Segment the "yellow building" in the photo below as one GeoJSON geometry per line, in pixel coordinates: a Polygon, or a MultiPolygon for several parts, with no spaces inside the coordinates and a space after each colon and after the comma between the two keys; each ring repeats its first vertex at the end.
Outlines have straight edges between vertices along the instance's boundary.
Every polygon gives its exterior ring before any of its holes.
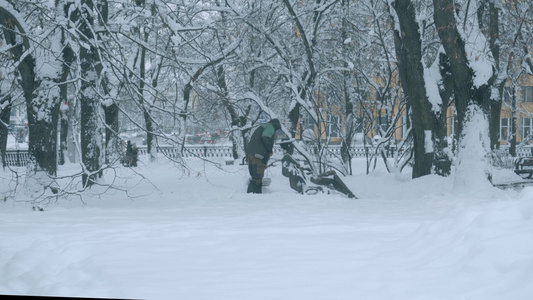
{"type": "MultiPolygon", "coordinates": [[[[389,121],[394,122],[394,131],[392,140],[400,141],[404,139],[407,130],[405,114],[405,108],[401,102],[400,89],[395,89],[385,105],[377,99],[378,92],[374,90],[361,92],[361,99],[355,103],[354,111],[357,117],[363,118],[362,124],[367,128],[358,128],[359,138],[357,142],[361,142],[361,135],[366,136],[368,142],[380,134],[379,129],[385,130],[390,126],[389,121]],[[386,108],[390,110],[390,114],[400,116],[395,120],[387,120],[386,108]]],[[[513,104],[512,87],[508,86],[504,88],[502,108],[500,119],[500,145],[508,145],[511,139],[512,121],[512,114],[513,106],[516,113],[515,131],[517,143],[525,142],[527,144],[533,143],[533,75],[524,74],[517,80],[515,104],[513,104]]],[[[317,100],[323,99],[316,110],[321,119],[320,126],[316,125],[312,119],[304,114],[297,129],[298,138],[306,128],[314,133],[316,139],[319,135],[323,141],[328,137],[331,144],[340,143],[342,134],[345,130],[345,116],[340,104],[327,102],[325,95],[317,96],[317,100]]],[[[447,108],[447,135],[452,138],[455,130],[454,106],[447,108]]]]}
{"type": "Polygon", "coordinates": [[[527,74],[520,77],[516,90],[516,97],[514,102],[513,99],[513,87],[509,86],[505,87],[500,122],[500,143],[503,145],[507,145],[511,139],[512,120],[513,110],[517,113],[515,114],[516,118],[516,139],[518,143],[523,142],[529,144],[533,139],[533,76],[527,74]]]}

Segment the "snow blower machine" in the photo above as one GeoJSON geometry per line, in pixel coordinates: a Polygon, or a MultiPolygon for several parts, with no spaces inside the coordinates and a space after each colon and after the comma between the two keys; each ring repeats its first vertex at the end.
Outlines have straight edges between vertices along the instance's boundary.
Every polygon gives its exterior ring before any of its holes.
{"type": "Polygon", "coordinates": [[[290,187],[294,190],[301,194],[312,194],[325,193],[329,194],[340,193],[350,198],[357,198],[341,179],[333,169],[316,175],[308,162],[304,159],[294,154],[294,140],[282,140],[279,144],[284,151],[284,155],[282,159],[282,175],[289,178],[290,187]]]}

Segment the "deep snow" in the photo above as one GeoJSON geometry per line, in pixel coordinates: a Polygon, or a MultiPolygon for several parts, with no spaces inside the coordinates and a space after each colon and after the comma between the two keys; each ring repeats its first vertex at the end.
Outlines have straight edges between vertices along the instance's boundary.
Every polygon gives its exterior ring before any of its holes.
{"type": "MultiPolygon", "coordinates": [[[[267,170],[272,183],[261,196],[246,194],[247,167],[239,165],[216,167],[194,159],[188,160],[193,170],[183,173],[164,160],[153,163],[142,162],[135,170],[148,178],[129,189],[130,198],[118,191],[76,199],[58,201],[45,207],[43,212],[32,210],[30,204],[10,200],[0,203],[0,294],[157,299],[391,299],[399,300],[462,299],[533,299],[533,187],[520,190],[479,189],[475,186],[468,192],[452,192],[453,178],[430,176],[412,180],[409,174],[389,174],[379,170],[364,176],[364,159],[354,159],[356,174],[343,179],[359,198],[355,200],[339,195],[299,195],[292,191],[279,166],[267,170]]],[[[132,169],[120,168],[120,177],[133,174],[132,169]]],[[[76,166],[67,164],[61,171],[67,173],[76,166]]],[[[133,186],[136,181],[130,178],[127,185],[133,186]]]]}

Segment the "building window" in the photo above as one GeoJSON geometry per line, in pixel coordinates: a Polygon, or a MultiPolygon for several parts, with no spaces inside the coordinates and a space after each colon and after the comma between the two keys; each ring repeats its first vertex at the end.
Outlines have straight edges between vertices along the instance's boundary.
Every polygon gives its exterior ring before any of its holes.
{"type": "Polygon", "coordinates": [[[384,132],[386,132],[389,126],[388,125],[388,121],[387,116],[380,116],[378,120],[379,124],[378,125],[380,130],[384,132]]]}
{"type": "Polygon", "coordinates": [[[533,102],[533,86],[522,87],[522,102],[533,102]]]}
{"type": "Polygon", "coordinates": [[[306,113],[304,117],[302,117],[302,126],[301,130],[310,129],[314,131],[315,129],[315,122],[313,118],[313,117],[306,113]]]}
{"type": "Polygon", "coordinates": [[[364,131],[364,118],[360,117],[356,117],[355,125],[356,127],[355,132],[358,133],[363,133],[364,131]]]}
{"type": "Polygon", "coordinates": [[[501,118],[500,121],[500,140],[505,140],[505,141],[509,139],[510,125],[510,118],[501,118]]]}
{"type": "Polygon", "coordinates": [[[521,131],[522,141],[530,140],[529,139],[530,134],[531,136],[532,130],[532,119],[530,118],[522,118],[521,121],[521,131]]]}

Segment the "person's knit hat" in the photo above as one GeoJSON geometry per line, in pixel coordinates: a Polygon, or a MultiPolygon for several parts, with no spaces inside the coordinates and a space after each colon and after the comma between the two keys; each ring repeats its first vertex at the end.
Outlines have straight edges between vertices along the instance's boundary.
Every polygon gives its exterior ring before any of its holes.
{"type": "Polygon", "coordinates": [[[268,122],[270,123],[274,126],[275,130],[277,130],[281,129],[281,125],[279,120],[276,118],[274,119],[272,119],[268,122]]]}

